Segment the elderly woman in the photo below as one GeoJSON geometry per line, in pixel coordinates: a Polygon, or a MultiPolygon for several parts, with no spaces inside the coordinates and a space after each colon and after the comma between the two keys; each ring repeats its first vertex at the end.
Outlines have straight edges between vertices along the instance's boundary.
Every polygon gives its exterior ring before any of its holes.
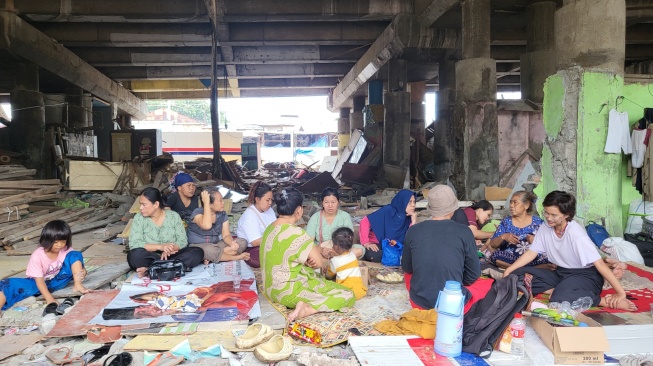
{"type": "Polygon", "coordinates": [[[263,233],[268,226],[276,220],[276,214],[272,208],[273,198],[272,188],[267,184],[258,180],[250,189],[248,199],[249,206],[242,215],[238,221],[237,236],[247,241],[247,247],[246,252],[250,253],[250,258],[245,262],[251,267],[256,268],[260,268],[259,249],[263,233]]]}
{"type": "MultiPolygon", "coordinates": [[[[487,249],[492,253],[489,257],[490,262],[501,268],[507,268],[529,249],[530,245],[533,241],[536,233],[543,222],[541,218],[532,214],[534,210],[535,201],[537,197],[532,193],[524,191],[518,191],[513,194],[510,200],[510,215],[502,220],[491,239],[484,246],[481,251],[487,249]]],[[[525,265],[530,266],[551,265],[545,254],[538,254],[536,259],[525,265]]]]}
{"type": "Polygon", "coordinates": [[[185,269],[189,271],[202,262],[204,254],[201,248],[187,246],[187,238],[183,223],[180,217],[175,211],[165,210],[165,203],[161,193],[157,188],[149,187],[144,189],[138,198],[140,205],[140,212],[134,217],[130,231],[129,240],[129,246],[130,250],[127,255],[127,260],[131,269],[136,271],[139,277],[144,276],[151,263],[156,260],[180,260],[184,265],[185,269]]]}
{"type": "Polygon", "coordinates": [[[493,205],[488,200],[482,200],[475,203],[471,207],[460,208],[455,211],[452,220],[456,221],[469,227],[473,234],[475,239],[483,241],[492,237],[494,233],[482,231],[481,228],[489,221],[494,209],[493,205]]]}
{"type": "Polygon", "coordinates": [[[302,196],[296,189],[285,189],[273,195],[279,216],[264,232],[260,249],[262,284],[265,294],[272,300],[294,310],[287,316],[289,322],[320,312],[331,312],[353,307],[355,300],[354,293],[349,289],[319,276],[314,269],[321,268],[324,264],[320,252],[313,242],[313,238],[295,224],[303,215],[302,196]]]}
{"type": "MultiPolygon", "coordinates": [[[[353,223],[349,214],[339,209],[339,193],[337,189],[328,187],[321,194],[322,210],[312,215],[306,227],[306,231],[310,236],[314,238],[316,244],[320,245],[322,254],[327,259],[332,258],[335,254],[332,248],[331,241],[332,233],[337,229],[341,227],[346,227],[353,230],[353,223]]],[[[361,260],[365,252],[365,248],[359,244],[354,244],[351,251],[361,260]]]]}
{"type": "Polygon", "coordinates": [[[363,259],[373,262],[381,262],[382,258],[382,250],[380,242],[385,239],[395,240],[399,242],[403,243],[409,227],[416,223],[415,198],[415,193],[409,190],[400,190],[392,200],[390,204],[382,207],[378,210],[368,215],[361,221],[359,233],[361,244],[365,247],[366,251],[363,259]]]}
{"type": "Polygon", "coordinates": [[[183,220],[187,223],[190,221],[190,216],[193,211],[199,207],[199,200],[198,196],[195,196],[196,186],[194,180],[189,174],[181,172],[176,175],[174,181],[175,192],[168,196],[167,201],[168,207],[179,214],[183,220]]]}
{"type": "Polygon", "coordinates": [[[201,199],[203,204],[203,208],[198,208],[193,211],[191,215],[187,230],[188,240],[191,246],[201,248],[204,252],[204,259],[205,263],[211,262],[230,261],[243,259],[246,260],[250,258],[250,253],[244,253],[247,246],[246,240],[241,238],[235,239],[231,236],[229,225],[229,220],[227,214],[224,210],[224,203],[222,195],[216,188],[211,187],[201,193],[201,199]]]}

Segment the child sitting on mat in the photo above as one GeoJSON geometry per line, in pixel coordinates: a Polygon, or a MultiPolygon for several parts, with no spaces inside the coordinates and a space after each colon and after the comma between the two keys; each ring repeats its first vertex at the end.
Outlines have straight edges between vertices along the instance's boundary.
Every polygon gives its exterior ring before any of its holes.
{"type": "Polygon", "coordinates": [[[39,247],[31,254],[26,271],[27,278],[9,278],[0,280],[0,306],[3,311],[9,308],[19,301],[31,296],[42,295],[48,305],[44,314],[57,312],[57,302],[51,293],[63,288],[72,280],[74,281],[74,290],[81,293],[90,292],[82,284],[86,271],[83,264],[83,258],[81,252],[72,250],[71,245],[72,233],[67,223],[61,220],[55,220],[47,223],[42,230],[39,242],[39,247]]]}
{"type": "Polygon", "coordinates": [[[335,276],[336,283],[340,284],[352,290],[357,300],[365,296],[368,289],[364,286],[358,260],[355,255],[351,250],[353,243],[353,231],[346,227],[342,227],[335,230],[332,235],[333,250],[338,254],[329,260],[329,267],[327,271],[327,277],[332,278],[335,276]]]}

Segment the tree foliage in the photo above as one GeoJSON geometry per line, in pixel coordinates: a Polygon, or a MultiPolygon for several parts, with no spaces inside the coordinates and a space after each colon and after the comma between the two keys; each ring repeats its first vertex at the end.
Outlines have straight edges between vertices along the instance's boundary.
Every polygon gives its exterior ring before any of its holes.
{"type": "MultiPolygon", "coordinates": [[[[163,108],[169,108],[174,111],[209,125],[211,124],[210,113],[210,100],[147,100],[147,106],[148,112],[163,108]]],[[[219,111],[219,121],[221,128],[227,128],[224,126],[228,126],[228,121],[225,111],[219,111]]]]}

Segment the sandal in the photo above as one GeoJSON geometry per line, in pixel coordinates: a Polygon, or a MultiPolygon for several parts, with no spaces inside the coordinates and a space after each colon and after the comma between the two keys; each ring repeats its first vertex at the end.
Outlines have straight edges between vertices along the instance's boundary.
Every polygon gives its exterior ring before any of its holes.
{"type": "Polygon", "coordinates": [[[131,365],[133,358],[131,354],[127,352],[123,352],[119,354],[113,354],[106,358],[103,364],[103,366],[127,366],[131,365]]]}
{"type": "Polygon", "coordinates": [[[62,365],[69,362],[70,358],[71,350],[69,347],[60,347],[58,348],[54,348],[46,352],[45,356],[49,360],[56,365],[62,365]]]}
{"type": "Polygon", "coordinates": [[[110,351],[111,345],[112,344],[107,344],[95,349],[93,349],[86,352],[81,356],[81,358],[84,362],[84,364],[89,364],[94,361],[98,360],[105,356],[110,351]]]}
{"type": "Polygon", "coordinates": [[[179,364],[185,360],[184,356],[176,356],[169,352],[165,352],[163,353],[159,353],[153,360],[149,362],[146,366],[173,366],[179,364]]]}
{"type": "Polygon", "coordinates": [[[65,298],[62,303],[57,306],[55,311],[57,315],[63,315],[65,314],[65,310],[75,305],[73,298],[65,298]]]}
{"type": "Polygon", "coordinates": [[[48,304],[47,304],[44,310],[42,315],[43,317],[47,315],[48,314],[55,314],[56,316],[57,312],[58,305],[56,302],[52,302],[48,304]]]}

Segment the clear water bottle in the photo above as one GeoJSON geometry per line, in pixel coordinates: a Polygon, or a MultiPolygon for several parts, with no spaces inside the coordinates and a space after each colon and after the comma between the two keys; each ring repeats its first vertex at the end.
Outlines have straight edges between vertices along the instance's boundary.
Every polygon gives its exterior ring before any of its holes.
{"type": "Polygon", "coordinates": [[[510,345],[511,354],[513,359],[524,359],[525,354],[524,343],[525,328],[525,324],[522,319],[522,313],[517,313],[514,317],[510,324],[510,331],[512,336],[511,347],[510,345]]]}

